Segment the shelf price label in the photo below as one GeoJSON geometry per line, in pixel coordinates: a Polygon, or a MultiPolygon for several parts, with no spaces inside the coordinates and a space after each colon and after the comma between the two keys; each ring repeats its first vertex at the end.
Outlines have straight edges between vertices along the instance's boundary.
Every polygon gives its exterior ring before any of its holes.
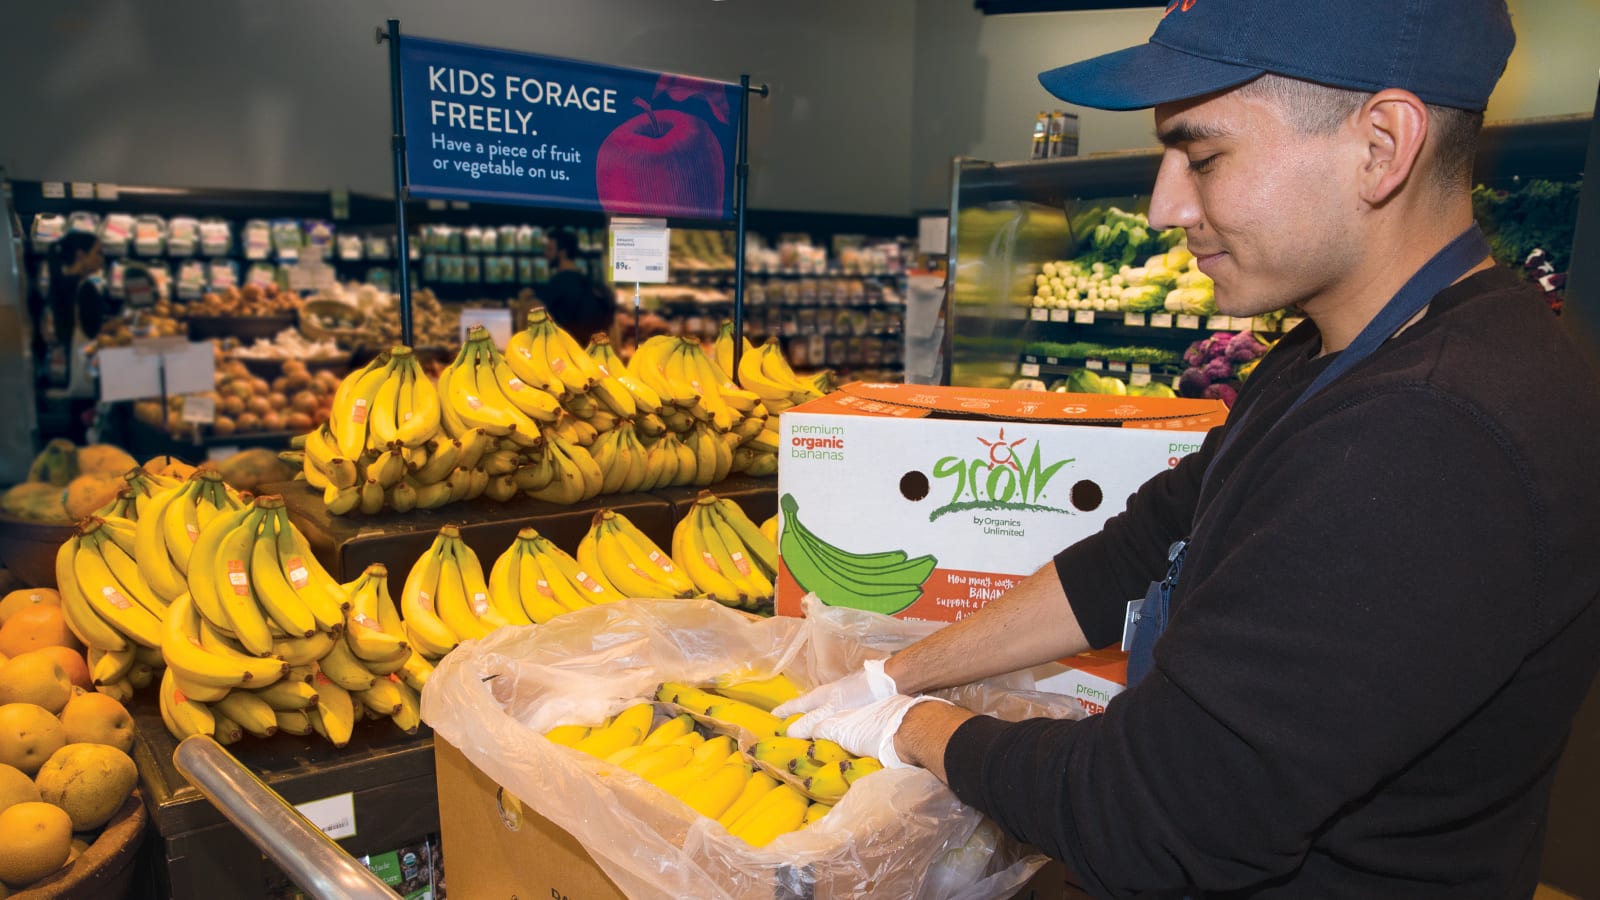
{"type": "Polygon", "coordinates": [[[1104,368],[1104,364],[1101,360],[1095,359],[1085,359],[1085,368],[1095,371],[1099,371],[1104,368]]]}
{"type": "Polygon", "coordinates": [[[1270,332],[1276,330],[1277,326],[1269,319],[1259,315],[1251,320],[1251,330],[1258,332],[1270,332]]]}
{"type": "Polygon", "coordinates": [[[1181,328],[1197,330],[1201,328],[1201,321],[1199,316],[1195,315],[1179,315],[1177,318],[1177,326],[1181,328]]]}
{"type": "Polygon", "coordinates": [[[1044,361],[1047,365],[1053,366],[1057,366],[1060,364],[1058,358],[1054,357],[1046,357],[1044,361]]]}
{"type": "Polygon", "coordinates": [[[1144,313],[1129,312],[1124,313],[1124,325],[1131,327],[1145,327],[1146,323],[1146,317],[1144,313]]]}
{"type": "Polygon", "coordinates": [[[611,221],[611,249],[613,281],[617,283],[659,284],[668,282],[668,252],[670,231],[664,218],[632,218],[614,217],[611,221]]]}
{"type": "Polygon", "coordinates": [[[1033,308],[1031,312],[1031,320],[1036,321],[1048,321],[1050,311],[1044,308],[1033,308]]]}
{"type": "Polygon", "coordinates": [[[1095,321],[1094,310],[1078,310],[1074,312],[1073,319],[1074,324],[1092,325],[1095,321]]]}
{"type": "Polygon", "coordinates": [[[1151,383],[1151,374],[1148,372],[1136,372],[1130,375],[1130,384],[1134,386],[1143,386],[1151,383]]]}
{"type": "Polygon", "coordinates": [[[1299,326],[1304,320],[1302,317],[1287,317],[1282,320],[1281,325],[1283,331],[1288,332],[1299,326]]]}
{"type": "Polygon", "coordinates": [[[1063,323],[1070,322],[1072,314],[1071,310],[1061,309],[1051,309],[1049,312],[1049,321],[1053,323],[1063,323]]]}
{"type": "Polygon", "coordinates": [[[1128,364],[1120,361],[1112,361],[1108,363],[1108,371],[1115,373],[1126,373],[1128,370],[1128,364]]]}
{"type": "Polygon", "coordinates": [[[1040,366],[1036,363],[1022,363],[1019,367],[1020,376],[1027,378],[1034,378],[1039,376],[1040,372],[1040,366]]]}
{"type": "Polygon", "coordinates": [[[1218,315],[1213,315],[1208,318],[1205,325],[1206,329],[1215,331],[1220,330],[1230,330],[1232,326],[1232,321],[1230,317],[1218,315]]]}
{"type": "Polygon", "coordinates": [[[1151,370],[1150,364],[1146,363],[1134,363],[1132,366],[1132,372],[1136,374],[1149,374],[1151,370]]]}
{"type": "Polygon", "coordinates": [[[1163,328],[1171,328],[1173,324],[1173,316],[1169,313],[1154,313],[1150,315],[1149,323],[1150,327],[1163,328]]]}

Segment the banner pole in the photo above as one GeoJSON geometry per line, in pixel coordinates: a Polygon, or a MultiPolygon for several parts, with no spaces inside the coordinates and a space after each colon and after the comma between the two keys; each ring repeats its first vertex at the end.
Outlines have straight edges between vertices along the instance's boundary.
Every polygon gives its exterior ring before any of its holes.
{"type": "Polygon", "coordinates": [[[400,58],[400,23],[398,19],[387,19],[387,32],[379,31],[378,40],[389,40],[392,121],[393,181],[396,207],[400,336],[401,344],[411,347],[413,340],[412,300],[410,286],[409,257],[409,242],[405,205],[405,177],[406,153],[400,58]]]}
{"type": "Polygon", "coordinates": [[[751,87],[749,73],[740,76],[741,100],[739,112],[735,191],[736,240],[735,253],[735,289],[733,309],[733,371],[730,375],[737,379],[738,366],[743,353],[743,320],[745,285],[745,258],[747,187],[749,171],[748,158],[748,127],[750,94],[766,97],[770,91],[766,83],[756,88],[751,87]]]}

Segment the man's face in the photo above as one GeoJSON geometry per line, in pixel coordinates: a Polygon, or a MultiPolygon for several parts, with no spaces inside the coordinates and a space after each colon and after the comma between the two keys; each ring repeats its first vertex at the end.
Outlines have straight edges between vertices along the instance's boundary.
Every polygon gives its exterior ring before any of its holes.
{"type": "Polygon", "coordinates": [[[552,263],[558,262],[560,257],[558,246],[553,239],[547,238],[545,242],[545,258],[552,263]]]}
{"type": "Polygon", "coordinates": [[[1273,100],[1226,93],[1156,107],[1156,133],[1166,147],[1153,193],[1149,218],[1156,228],[1183,227],[1199,268],[1215,281],[1216,302],[1223,313],[1236,316],[1259,315],[1297,302],[1310,312],[1341,292],[1341,278],[1359,258],[1360,242],[1353,213],[1359,208],[1352,184],[1360,163],[1356,131],[1349,125],[1329,136],[1298,133],[1273,100]]]}

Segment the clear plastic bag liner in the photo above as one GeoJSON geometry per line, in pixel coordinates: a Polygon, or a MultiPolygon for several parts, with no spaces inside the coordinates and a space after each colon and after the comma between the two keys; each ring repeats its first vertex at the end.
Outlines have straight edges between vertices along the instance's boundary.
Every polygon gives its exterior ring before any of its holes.
{"type": "MultiPolygon", "coordinates": [[[[828,815],[800,831],[780,836],[763,849],[753,847],[627,770],[544,740],[543,733],[560,724],[593,723],[651,695],[662,680],[705,683],[718,674],[738,670],[785,672],[805,685],[842,677],[870,656],[884,656],[937,628],[855,610],[827,607],[807,597],[804,618],[754,619],[709,600],[624,601],[577,611],[537,626],[503,627],[484,639],[464,642],[441,662],[422,695],[422,717],[437,733],[519,801],[571,834],[628,897],[730,900],[861,897],[954,900],[1011,897],[1043,863],[1045,858],[1016,844],[922,769],[884,770],[858,782],[828,815]]],[[[972,710],[1009,718],[1081,716],[1072,698],[1030,692],[1032,679],[1023,674],[942,692],[972,710]]]]}

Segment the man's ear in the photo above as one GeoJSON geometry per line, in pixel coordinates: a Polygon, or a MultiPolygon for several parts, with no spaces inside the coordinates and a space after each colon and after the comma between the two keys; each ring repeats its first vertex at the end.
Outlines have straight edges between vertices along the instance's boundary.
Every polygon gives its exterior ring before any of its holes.
{"type": "Polygon", "coordinates": [[[1364,103],[1357,117],[1358,133],[1365,146],[1359,178],[1362,199],[1373,206],[1381,205],[1393,198],[1418,168],[1428,133],[1429,117],[1425,104],[1415,94],[1399,89],[1386,89],[1376,93],[1364,103]]]}

